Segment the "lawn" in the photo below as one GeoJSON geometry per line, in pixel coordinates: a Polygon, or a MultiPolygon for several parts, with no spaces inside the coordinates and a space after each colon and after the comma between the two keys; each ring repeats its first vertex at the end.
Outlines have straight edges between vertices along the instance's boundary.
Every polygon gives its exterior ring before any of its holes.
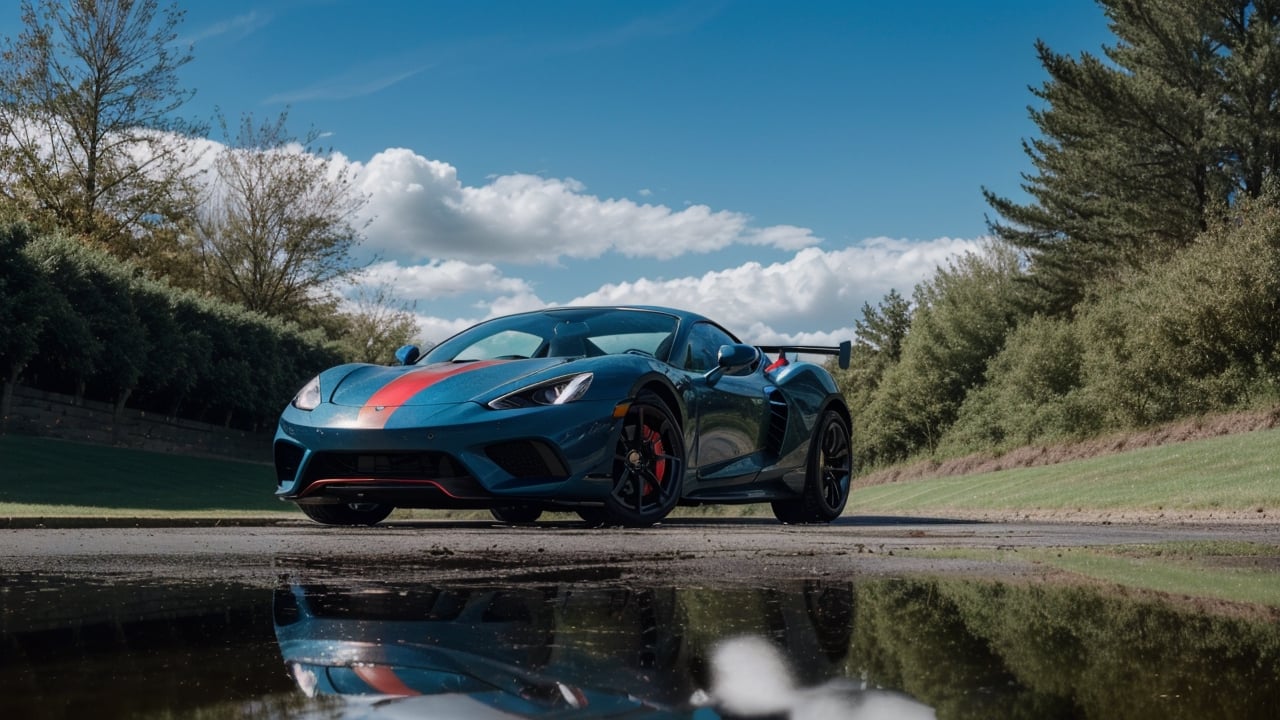
{"type": "Polygon", "coordinates": [[[1022,468],[979,474],[878,485],[857,489],[851,494],[850,507],[854,512],[917,513],[944,514],[948,512],[1143,512],[1147,513],[1210,512],[1252,513],[1271,516],[1280,511],[1280,452],[1280,428],[1164,445],[1041,467],[1022,468]]]}
{"type": "Polygon", "coordinates": [[[22,436],[0,435],[0,517],[128,516],[133,517],[190,517],[301,516],[296,509],[275,499],[272,494],[275,485],[274,472],[270,465],[157,453],[22,436]]]}
{"type": "MultiPolygon", "coordinates": [[[[1180,443],[1047,466],[856,488],[850,499],[847,514],[891,513],[910,514],[1057,512],[1230,512],[1272,517],[1279,512],[1280,428],[1180,443]]],[[[269,465],[87,445],[30,437],[0,435],[0,517],[114,516],[119,517],[301,517],[297,509],[273,498],[274,474],[269,465]]],[[[768,514],[768,506],[681,509],[678,515],[768,514]]]]}

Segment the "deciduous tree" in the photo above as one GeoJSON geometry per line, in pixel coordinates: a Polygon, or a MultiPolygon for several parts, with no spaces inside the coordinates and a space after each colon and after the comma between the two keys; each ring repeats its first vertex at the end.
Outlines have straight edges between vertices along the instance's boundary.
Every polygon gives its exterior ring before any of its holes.
{"type": "Polygon", "coordinates": [[[300,142],[286,132],[287,113],[262,124],[245,114],[233,138],[223,118],[221,124],[229,144],[215,157],[213,174],[199,212],[196,233],[206,281],[216,295],[267,315],[287,319],[298,319],[310,304],[331,297],[333,284],[357,270],[351,252],[361,239],[357,216],[367,199],[355,190],[350,171],[318,153],[313,146],[319,135],[313,132],[300,142]]]}
{"type": "Polygon", "coordinates": [[[187,139],[200,130],[175,115],[193,94],[179,84],[178,70],[192,58],[189,51],[175,47],[176,29],[183,16],[175,5],[162,10],[154,0],[21,0],[23,29],[17,38],[6,38],[0,48],[0,191],[12,201],[28,209],[32,218],[99,242],[121,257],[145,255],[153,233],[179,225],[191,216],[195,156],[187,139]]]}

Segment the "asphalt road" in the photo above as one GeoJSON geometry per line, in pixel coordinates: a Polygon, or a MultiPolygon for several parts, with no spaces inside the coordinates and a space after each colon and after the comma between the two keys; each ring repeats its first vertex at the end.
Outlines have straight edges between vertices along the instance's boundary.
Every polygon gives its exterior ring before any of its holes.
{"type": "Polygon", "coordinates": [[[772,521],[674,519],[651,529],[589,528],[570,522],[511,527],[491,522],[422,522],[389,524],[370,528],[330,528],[303,522],[253,527],[46,529],[0,530],[0,570],[80,576],[140,576],[192,582],[225,581],[268,586],[300,568],[310,574],[375,578],[384,573],[445,579],[518,579],[571,571],[576,575],[593,572],[645,581],[746,584],[790,578],[878,576],[926,573],[998,577],[1033,575],[1048,571],[1005,552],[1001,560],[951,559],[926,551],[956,549],[1009,549],[1139,544],[1187,540],[1248,541],[1272,545],[1280,557],[1280,524],[1247,522],[1155,524],[1012,522],[974,522],[942,519],[851,516],[826,526],[785,526],[772,521]]]}

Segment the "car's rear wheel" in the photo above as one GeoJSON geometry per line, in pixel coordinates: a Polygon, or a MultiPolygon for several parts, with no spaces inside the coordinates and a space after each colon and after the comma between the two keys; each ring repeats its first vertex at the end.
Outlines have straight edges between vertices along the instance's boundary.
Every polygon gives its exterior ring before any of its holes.
{"type": "Polygon", "coordinates": [[[512,524],[526,524],[536,522],[542,513],[542,509],[536,507],[520,505],[514,506],[503,506],[490,508],[490,512],[494,518],[501,522],[512,524]]]}
{"type": "Polygon", "coordinates": [[[815,429],[809,452],[805,485],[799,499],[772,502],[772,508],[777,519],[787,524],[826,523],[838,518],[843,511],[848,498],[852,468],[851,435],[848,425],[839,412],[828,408],[823,414],[815,429]]]}
{"type": "Polygon", "coordinates": [[[394,510],[393,506],[380,503],[347,503],[345,504],[299,504],[300,509],[311,519],[322,524],[344,526],[373,525],[385,519],[394,510]]]}
{"type": "Polygon", "coordinates": [[[624,418],[622,430],[615,451],[612,488],[604,508],[605,523],[634,527],[647,527],[660,521],[676,506],[681,494],[685,465],[683,434],[674,416],[665,404],[655,396],[645,393],[636,398],[624,418]]]}

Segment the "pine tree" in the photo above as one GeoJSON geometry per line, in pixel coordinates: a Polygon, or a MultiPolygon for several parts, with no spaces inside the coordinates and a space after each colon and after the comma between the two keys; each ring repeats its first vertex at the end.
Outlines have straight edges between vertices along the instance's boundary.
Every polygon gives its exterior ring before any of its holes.
{"type": "Polygon", "coordinates": [[[1117,42],[1099,56],[1084,52],[1078,58],[1056,53],[1041,41],[1035,48],[1050,79],[1031,91],[1041,104],[1028,110],[1041,135],[1022,144],[1035,169],[1021,176],[1030,201],[1022,203],[984,188],[984,197],[1000,219],[988,222],[993,232],[1022,250],[1031,260],[1028,278],[1041,293],[1033,299],[1043,310],[1067,312],[1102,280],[1167,256],[1203,232],[1214,214],[1227,211],[1239,198],[1259,196],[1267,178],[1280,166],[1280,3],[1233,0],[1100,0],[1117,42]]]}

